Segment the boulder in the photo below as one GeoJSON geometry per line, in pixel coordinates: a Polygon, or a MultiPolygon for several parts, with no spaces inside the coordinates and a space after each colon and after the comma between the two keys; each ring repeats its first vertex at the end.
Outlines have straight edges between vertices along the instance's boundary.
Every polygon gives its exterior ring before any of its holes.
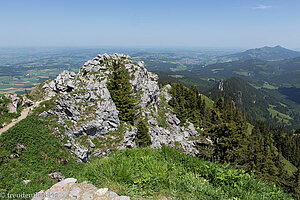
{"type": "Polygon", "coordinates": [[[24,184],[28,184],[31,180],[23,180],[22,183],[24,184]]]}
{"type": "Polygon", "coordinates": [[[45,111],[41,113],[38,115],[41,117],[49,117],[49,115],[47,111],[45,111]]]}
{"type": "Polygon", "coordinates": [[[65,178],[61,172],[53,172],[47,175],[49,176],[49,177],[53,179],[61,181],[62,180],[65,178]]]}
{"type": "Polygon", "coordinates": [[[22,101],[23,100],[16,95],[18,94],[6,94],[5,97],[11,101],[7,104],[8,113],[17,113],[17,109],[19,105],[20,106],[22,101]]]}
{"type": "Polygon", "coordinates": [[[87,162],[87,161],[89,157],[89,153],[88,148],[85,147],[79,144],[74,142],[72,148],[71,153],[72,153],[78,157],[80,159],[77,161],[82,162],[87,162]]]}
{"type": "Polygon", "coordinates": [[[23,97],[23,101],[22,106],[25,105],[32,106],[33,105],[33,101],[32,101],[24,95],[23,97]]]}
{"type": "Polygon", "coordinates": [[[120,196],[116,193],[112,191],[111,191],[107,188],[102,188],[98,189],[94,185],[86,183],[88,182],[76,183],[77,179],[72,178],[68,178],[59,182],[54,185],[49,189],[45,191],[43,190],[37,193],[32,199],[33,200],[63,200],[67,199],[88,200],[86,199],[92,200],[96,200],[100,199],[107,200],[130,200],[130,197],[126,196],[120,196]]]}
{"type": "Polygon", "coordinates": [[[24,145],[20,143],[19,142],[16,146],[17,149],[22,150],[22,151],[27,149],[28,148],[24,145]]]}

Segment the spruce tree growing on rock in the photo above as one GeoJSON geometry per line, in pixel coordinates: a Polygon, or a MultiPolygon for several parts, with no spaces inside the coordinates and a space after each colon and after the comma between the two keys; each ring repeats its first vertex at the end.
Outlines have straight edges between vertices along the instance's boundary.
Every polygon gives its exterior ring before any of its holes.
{"type": "Polygon", "coordinates": [[[149,132],[149,130],[145,121],[144,120],[140,120],[138,121],[136,126],[138,130],[135,140],[135,141],[140,144],[138,145],[144,146],[142,145],[149,146],[151,142],[151,138],[148,132],[149,132]]]}
{"type": "Polygon", "coordinates": [[[128,71],[122,63],[116,61],[115,63],[114,61],[112,68],[112,72],[109,78],[109,80],[107,84],[107,87],[117,108],[119,112],[119,117],[120,121],[125,122],[133,123],[134,117],[136,113],[136,109],[135,108],[136,104],[136,100],[134,96],[131,94],[133,94],[133,90],[131,85],[129,81],[130,79],[130,75],[128,71]]]}

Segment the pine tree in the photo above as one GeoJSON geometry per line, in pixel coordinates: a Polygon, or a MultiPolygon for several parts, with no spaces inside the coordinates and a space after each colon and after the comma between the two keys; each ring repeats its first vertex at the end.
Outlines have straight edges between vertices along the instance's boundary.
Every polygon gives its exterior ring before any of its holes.
{"type": "Polygon", "coordinates": [[[223,110],[224,108],[224,102],[222,98],[221,98],[217,99],[217,100],[214,104],[214,108],[218,109],[219,110],[223,110]]]}
{"type": "Polygon", "coordinates": [[[149,130],[147,126],[147,125],[144,120],[138,120],[137,124],[136,126],[138,130],[137,133],[135,140],[135,142],[136,142],[141,146],[149,146],[151,143],[151,138],[149,134],[149,130]]]}
{"type": "Polygon", "coordinates": [[[133,90],[131,85],[129,81],[130,80],[130,76],[128,71],[123,64],[116,61],[115,63],[114,61],[112,68],[112,72],[109,78],[109,80],[107,84],[107,87],[117,108],[119,112],[119,118],[122,122],[126,122],[133,123],[134,118],[136,113],[136,99],[132,96],[133,92],[133,90]]]}

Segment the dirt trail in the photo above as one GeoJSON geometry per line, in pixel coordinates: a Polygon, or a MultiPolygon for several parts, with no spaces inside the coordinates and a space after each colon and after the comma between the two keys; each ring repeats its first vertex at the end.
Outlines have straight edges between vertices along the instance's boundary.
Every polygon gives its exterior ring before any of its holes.
{"type": "Polygon", "coordinates": [[[28,116],[30,110],[32,110],[36,107],[40,105],[40,103],[44,102],[45,101],[50,99],[48,98],[46,99],[41,101],[35,102],[34,101],[33,105],[29,107],[24,109],[25,110],[22,110],[20,115],[17,119],[13,119],[12,122],[6,125],[2,128],[0,130],[0,135],[4,132],[8,130],[10,128],[14,126],[15,124],[24,119],[28,116]]]}

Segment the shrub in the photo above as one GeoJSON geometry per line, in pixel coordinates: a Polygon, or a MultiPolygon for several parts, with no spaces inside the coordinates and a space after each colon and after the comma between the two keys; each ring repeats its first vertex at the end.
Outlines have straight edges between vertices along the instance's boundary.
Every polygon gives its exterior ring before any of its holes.
{"type": "Polygon", "coordinates": [[[140,144],[140,146],[149,146],[151,143],[151,138],[148,132],[149,132],[149,130],[145,121],[140,119],[140,120],[137,121],[137,125],[136,126],[138,130],[137,133],[135,140],[136,142],[140,144]]]}

